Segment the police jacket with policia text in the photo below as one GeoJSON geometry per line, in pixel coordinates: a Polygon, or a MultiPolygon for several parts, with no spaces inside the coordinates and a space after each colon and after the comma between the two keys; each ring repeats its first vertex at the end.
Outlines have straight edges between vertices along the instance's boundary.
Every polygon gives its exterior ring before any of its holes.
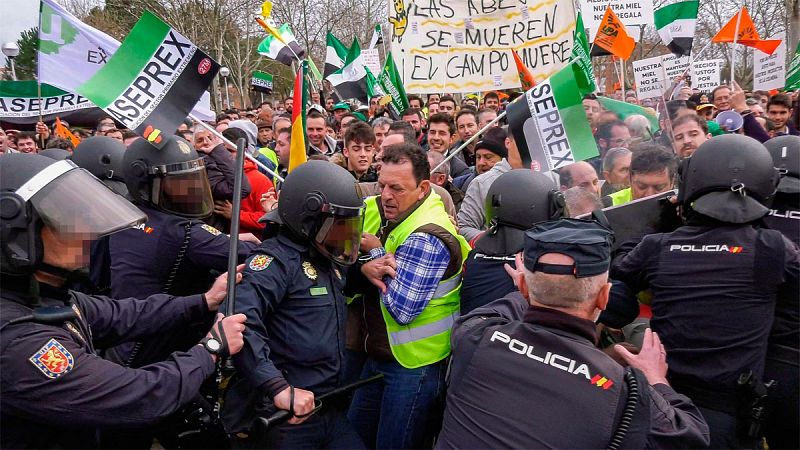
{"type": "Polygon", "coordinates": [[[145,299],[115,299],[31,284],[29,277],[3,277],[0,305],[0,417],[0,448],[96,448],[96,428],[107,426],[141,426],[150,424],[176,411],[195,396],[204,380],[214,372],[214,361],[203,347],[195,345],[189,351],[172,353],[164,361],[135,369],[127,368],[99,357],[94,349],[167,333],[176,326],[213,317],[202,295],[175,297],[158,294],[145,299]],[[32,313],[31,304],[37,300],[40,307],[72,307],[78,315],[76,319],[48,324],[27,320],[11,323],[32,313]]]}
{"type": "Polygon", "coordinates": [[[343,293],[344,281],[342,268],[323,257],[306,242],[299,241],[282,225],[277,236],[264,241],[247,260],[242,281],[237,285],[235,297],[235,313],[243,313],[248,317],[243,350],[233,357],[236,373],[229,386],[222,413],[224,424],[228,432],[237,432],[249,429],[256,415],[270,415],[272,397],[290,385],[312,391],[317,395],[323,394],[339,386],[342,379],[345,345],[346,300],[343,293]]]}
{"type": "Polygon", "coordinates": [[[450,352],[450,330],[455,317],[459,314],[462,265],[469,251],[469,245],[456,231],[445,211],[441,198],[431,190],[427,195],[394,220],[388,221],[383,217],[380,196],[367,198],[364,226],[364,232],[376,235],[389,253],[394,253],[411,234],[419,232],[429,234],[441,240],[447,248],[450,258],[448,265],[435,291],[422,312],[406,325],[399,324],[391,316],[373,285],[363,277],[358,266],[351,268],[350,275],[353,280],[348,286],[348,293],[353,293],[350,311],[350,319],[359,322],[357,327],[350,324],[350,330],[357,329],[356,335],[363,338],[363,342],[356,346],[348,336],[348,348],[364,351],[371,357],[384,361],[396,361],[405,368],[415,368],[435,363],[447,357],[450,352]]]}
{"type": "MultiPolygon", "coordinates": [[[[136,227],[120,231],[109,237],[109,252],[111,264],[111,296],[115,298],[137,297],[142,298],[150,295],[167,292],[173,295],[188,295],[206,292],[218,274],[226,273],[230,238],[216,229],[198,220],[194,220],[167,213],[145,205],[137,204],[147,216],[147,222],[136,227]]],[[[175,350],[188,348],[204,336],[211,325],[211,321],[183,330],[175,330],[171,334],[147,340],[138,345],[131,342],[115,348],[106,355],[110,360],[134,367],[158,361],[175,350]]],[[[242,262],[257,245],[250,242],[238,241],[238,260],[242,262]]]]}
{"type": "MultiPolygon", "coordinates": [[[[436,448],[607,448],[618,426],[630,392],[624,377],[625,369],[595,346],[597,339],[594,323],[551,308],[530,306],[518,291],[459,318],[454,328],[452,364],[448,381],[447,408],[436,448]]],[[[638,393],[633,419],[619,448],[705,448],[709,442],[708,428],[700,413],[690,400],[665,384],[649,385],[641,372],[634,370],[638,393]]]]}
{"type": "MultiPolygon", "coordinates": [[[[794,311],[795,317],[798,309],[797,282],[799,264],[797,249],[777,231],[746,225],[724,224],[698,216],[674,232],[647,235],[631,252],[624,252],[612,262],[611,277],[626,283],[636,292],[650,288],[653,297],[651,327],[659,336],[667,351],[668,379],[676,389],[692,398],[697,405],[733,414],[737,409],[737,380],[741,374],[750,370],[760,379],[763,375],[768,338],[776,311],[794,311]]],[[[777,340],[797,343],[798,329],[772,331],[777,340]]]]}

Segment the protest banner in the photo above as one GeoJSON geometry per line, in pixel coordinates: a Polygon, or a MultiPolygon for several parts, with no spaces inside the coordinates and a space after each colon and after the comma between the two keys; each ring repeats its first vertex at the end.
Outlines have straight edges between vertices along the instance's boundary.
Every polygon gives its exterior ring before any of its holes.
{"type": "Polygon", "coordinates": [[[380,62],[379,49],[362,49],[361,54],[365,66],[374,74],[380,73],[382,66],[380,62]]]}
{"type": "Polygon", "coordinates": [[[753,89],[767,91],[784,87],[786,76],[786,68],[785,64],[786,56],[786,44],[783,34],[775,38],[780,39],[781,43],[772,55],[754,49],[753,54],[753,66],[754,70],[753,79],[753,89]]]}
{"type": "Polygon", "coordinates": [[[665,75],[665,87],[667,86],[677,77],[684,74],[690,63],[690,56],[680,56],[670,53],[661,57],[661,61],[665,75]]]}
{"type": "Polygon", "coordinates": [[[538,82],[557,72],[567,64],[571,55],[575,14],[573,2],[569,0],[545,0],[535,3],[524,0],[505,0],[501,2],[477,2],[470,0],[453,0],[445,2],[424,0],[398,0],[389,3],[389,21],[392,25],[391,52],[401,73],[407,93],[458,92],[471,92],[500,89],[519,88],[520,82],[510,50],[514,48],[538,82]]]}
{"type": "Polygon", "coordinates": [[[721,71],[723,61],[719,59],[712,60],[694,61],[692,67],[692,87],[704,91],[709,92],[720,85],[721,71]]]}
{"type": "Polygon", "coordinates": [[[41,98],[39,94],[39,89],[35,80],[26,80],[24,81],[0,81],[0,119],[4,120],[15,119],[14,122],[22,123],[38,121],[40,115],[46,120],[51,120],[57,114],[62,116],[66,113],[96,107],[88,99],[79,95],[67,92],[47,84],[41,84],[41,98]]]}
{"type": "Polygon", "coordinates": [[[664,69],[662,65],[662,56],[655,57],[632,62],[638,100],[661,97],[665,90],[665,86],[664,69]]]}
{"type": "Polygon", "coordinates": [[[94,76],[79,87],[77,92],[89,99],[129,129],[142,136],[159,148],[167,141],[161,138],[163,134],[172,134],[186,117],[215,77],[219,69],[218,64],[186,38],[150,12],[146,10],[114,55],[94,76]]]}
{"type": "Polygon", "coordinates": [[[654,9],[652,0],[580,0],[580,7],[586,27],[589,29],[589,40],[593,41],[606,9],[610,7],[625,26],[629,34],[634,40],[638,42],[640,38],[641,26],[654,24],[654,9]]]}
{"type": "Polygon", "coordinates": [[[513,135],[525,167],[531,166],[534,170],[546,172],[597,156],[599,153],[582,105],[582,95],[579,89],[575,73],[582,70],[574,63],[549,78],[540,82],[524,94],[524,98],[509,104],[506,110],[510,131],[513,135]]]}
{"type": "Polygon", "coordinates": [[[271,93],[273,89],[273,76],[267,73],[259,71],[254,71],[252,75],[251,81],[251,85],[253,90],[267,93],[271,93]]]}

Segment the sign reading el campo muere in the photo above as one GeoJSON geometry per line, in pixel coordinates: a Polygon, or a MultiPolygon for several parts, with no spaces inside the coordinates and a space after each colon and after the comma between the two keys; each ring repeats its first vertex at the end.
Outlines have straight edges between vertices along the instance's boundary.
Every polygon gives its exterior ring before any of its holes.
{"type": "Polygon", "coordinates": [[[389,21],[391,25],[391,52],[401,72],[407,93],[445,92],[472,92],[486,90],[518,88],[520,83],[511,52],[514,48],[539,82],[564,67],[570,59],[576,12],[572,0],[543,0],[536,2],[524,0],[483,1],[465,0],[396,0],[389,3],[389,21]]]}

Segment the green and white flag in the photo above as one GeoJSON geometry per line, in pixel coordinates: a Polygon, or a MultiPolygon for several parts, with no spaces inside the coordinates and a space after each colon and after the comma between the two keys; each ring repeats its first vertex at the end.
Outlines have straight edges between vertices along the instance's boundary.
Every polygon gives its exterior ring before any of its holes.
{"type": "Polygon", "coordinates": [[[654,11],[654,18],[655,26],[662,41],[670,50],[673,53],[679,56],[690,56],[696,25],[699,5],[699,1],[695,0],[689,0],[667,5],[654,11]]]}
{"type": "Polygon", "coordinates": [[[326,78],[333,87],[340,101],[351,99],[357,99],[364,103],[368,102],[367,83],[367,73],[361,53],[360,46],[355,38],[349,51],[343,67],[326,78]]]}
{"type": "Polygon", "coordinates": [[[641,115],[647,118],[650,124],[650,132],[655,133],[659,128],[659,123],[657,117],[641,106],[617,100],[604,96],[598,96],[597,99],[605,110],[613,112],[622,120],[623,120],[632,115],[641,115]]]}
{"type": "Polygon", "coordinates": [[[347,57],[348,49],[332,34],[328,31],[326,39],[326,56],[324,68],[324,78],[327,79],[332,74],[343,67],[344,61],[347,57]]]}
{"type": "Polygon", "coordinates": [[[521,155],[524,167],[530,165],[533,170],[547,172],[600,155],[598,150],[583,108],[582,97],[575,74],[582,70],[574,67],[575,63],[571,63],[552,76],[525,92],[524,96],[508,105],[506,110],[509,126],[521,155]]]}
{"type": "Polygon", "coordinates": [[[786,80],[784,90],[788,92],[800,89],[800,43],[799,41],[796,50],[790,62],[786,72],[786,80]]]}
{"type": "Polygon", "coordinates": [[[377,79],[372,76],[371,72],[367,71],[368,79],[368,92],[370,98],[376,95],[380,95],[384,98],[380,99],[381,104],[387,108],[392,116],[399,120],[402,116],[402,114],[409,106],[403,83],[393,59],[391,53],[387,55],[386,61],[377,79]]]}
{"type": "Polygon", "coordinates": [[[373,34],[371,38],[370,43],[368,48],[373,49],[377,44],[382,42],[382,31],[381,26],[380,24],[376,24],[374,28],[373,34]]]}
{"type": "Polygon", "coordinates": [[[579,88],[582,94],[594,93],[597,89],[593,72],[593,68],[591,58],[589,53],[590,49],[587,38],[581,12],[577,12],[576,27],[573,34],[573,43],[571,56],[571,60],[576,63],[576,76],[579,88]]]}
{"type": "Polygon", "coordinates": [[[295,61],[304,57],[305,51],[297,41],[288,23],[286,23],[277,28],[283,42],[270,33],[259,45],[257,51],[261,55],[275,60],[283,64],[290,66],[295,61]]]}
{"type": "Polygon", "coordinates": [[[47,84],[41,84],[41,95],[39,95],[39,88],[36,80],[26,80],[24,81],[0,81],[0,117],[5,121],[16,123],[34,123],[38,121],[40,115],[47,121],[53,119],[58,115],[64,118],[66,113],[95,107],[88,99],[73,93],[67,92],[47,84]]]}
{"type": "Polygon", "coordinates": [[[252,75],[251,81],[251,85],[254,90],[262,92],[271,93],[273,89],[273,76],[267,73],[259,71],[254,71],[252,75]]]}
{"type": "Polygon", "coordinates": [[[94,76],[79,87],[76,91],[86,97],[128,128],[143,136],[159,149],[166,142],[161,136],[172,134],[186,117],[218,72],[219,65],[190,41],[150,12],[146,10],[114,55],[94,76]]]}

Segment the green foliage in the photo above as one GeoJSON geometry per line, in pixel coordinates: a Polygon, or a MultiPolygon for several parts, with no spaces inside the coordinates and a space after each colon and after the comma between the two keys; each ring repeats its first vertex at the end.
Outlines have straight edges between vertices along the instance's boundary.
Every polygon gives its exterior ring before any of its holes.
{"type": "MultiPolygon", "coordinates": [[[[21,33],[21,38],[17,41],[20,51],[19,55],[14,59],[16,75],[18,80],[32,80],[36,78],[37,68],[38,31],[37,26],[21,33]]],[[[11,80],[11,64],[8,60],[6,64],[7,74],[7,78],[11,80]]]]}

